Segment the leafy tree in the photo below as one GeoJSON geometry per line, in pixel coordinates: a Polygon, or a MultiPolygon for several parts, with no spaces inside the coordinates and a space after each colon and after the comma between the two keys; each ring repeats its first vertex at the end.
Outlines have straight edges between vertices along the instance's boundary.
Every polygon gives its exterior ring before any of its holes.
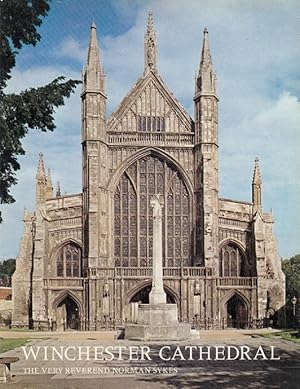
{"type": "Polygon", "coordinates": [[[15,270],[16,266],[16,260],[12,258],[0,262],[0,285],[3,286],[11,286],[11,278],[15,270]]]}
{"type": "MultiPolygon", "coordinates": [[[[286,306],[287,322],[293,325],[293,306],[292,301],[293,297],[297,297],[297,306],[299,310],[300,308],[300,254],[283,261],[282,265],[282,269],[286,276],[286,306]]],[[[298,311],[298,318],[300,314],[298,311]]]]}
{"type": "MultiPolygon", "coordinates": [[[[43,131],[53,131],[55,127],[54,118],[55,109],[64,104],[64,98],[68,98],[80,81],[72,80],[65,81],[65,77],[59,77],[43,87],[29,89],[17,94],[6,94],[4,89],[7,85],[7,81],[11,78],[11,71],[16,63],[16,56],[23,45],[36,45],[42,38],[36,29],[42,24],[42,20],[48,13],[50,0],[1,0],[0,5],[0,120],[0,204],[11,203],[15,201],[10,192],[11,186],[17,183],[15,172],[21,168],[17,160],[18,156],[25,154],[22,144],[22,140],[31,128],[43,131]]],[[[2,221],[0,212],[0,222],[2,221]]]]}

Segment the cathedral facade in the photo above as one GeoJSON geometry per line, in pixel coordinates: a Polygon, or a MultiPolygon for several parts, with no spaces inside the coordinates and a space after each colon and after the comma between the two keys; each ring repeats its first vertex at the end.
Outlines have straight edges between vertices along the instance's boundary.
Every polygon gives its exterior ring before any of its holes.
{"type": "Polygon", "coordinates": [[[87,63],[83,72],[82,107],[82,193],[71,195],[54,194],[50,174],[46,174],[42,153],[39,159],[36,180],[36,211],[24,213],[24,229],[13,282],[13,326],[44,328],[94,330],[104,328],[115,328],[136,320],[137,307],[140,302],[147,303],[151,286],[153,233],[153,217],[150,202],[153,195],[158,193],[164,202],[163,215],[163,276],[168,302],[178,304],[179,321],[189,322],[198,328],[254,327],[271,318],[280,325],[284,319],[285,281],[274,235],[272,214],[262,212],[262,182],[257,159],[255,163],[252,185],[252,202],[219,198],[218,139],[218,101],[215,76],[209,46],[207,29],[204,30],[203,44],[199,70],[196,79],[194,100],[195,114],[193,119],[166,86],[157,69],[157,44],[152,15],[149,14],[144,46],[144,72],[110,117],[106,116],[105,76],[97,40],[95,23],[91,27],[87,63]]]}

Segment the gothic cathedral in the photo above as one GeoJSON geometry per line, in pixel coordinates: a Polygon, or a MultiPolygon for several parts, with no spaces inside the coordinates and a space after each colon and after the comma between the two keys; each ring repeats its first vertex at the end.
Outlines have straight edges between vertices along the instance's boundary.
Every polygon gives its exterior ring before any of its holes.
{"type": "Polygon", "coordinates": [[[105,75],[96,36],[96,25],[92,24],[87,63],[83,72],[82,107],[82,193],[70,195],[54,194],[50,174],[46,174],[42,153],[39,159],[36,180],[36,212],[24,212],[24,229],[13,282],[13,326],[40,328],[91,330],[122,327],[125,322],[135,321],[139,302],[148,303],[152,270],[153,218],[150,200],[155,193],[164,198],[163,221],[163,267],[164,286],[168,301],[178,305],[179,322],[189,322],[198,328],[256,327],[271,319],[278,326],[284,321],[285,281],[273,231],[273,214],[263,212],[261,199],[262,183],[258,161],[255,161],[251,202],[219,198],[218,141],[218,101],[215,76],[209,46],[207,29],[204,30],[202,53],[195,88],[194,102],[195,114],[193,119],[166,86],[157,69],[157,42],[152,16],[150,12],[144,43],[144,72],[110,117],[106,118],[106,104],[105,75]]]}

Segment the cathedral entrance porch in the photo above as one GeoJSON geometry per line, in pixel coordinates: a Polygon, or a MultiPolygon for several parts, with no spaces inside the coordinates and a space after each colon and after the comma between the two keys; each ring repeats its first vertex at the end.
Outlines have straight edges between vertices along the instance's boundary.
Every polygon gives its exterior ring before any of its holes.
{"type": "Polygon", "coordinates": [[[248,324],[248,317],[247,308],[244,302],[238,295],[234,294],[228,301],[226,305],[227,305],[227,327],[240,328],[246,328],[248,324]]]}

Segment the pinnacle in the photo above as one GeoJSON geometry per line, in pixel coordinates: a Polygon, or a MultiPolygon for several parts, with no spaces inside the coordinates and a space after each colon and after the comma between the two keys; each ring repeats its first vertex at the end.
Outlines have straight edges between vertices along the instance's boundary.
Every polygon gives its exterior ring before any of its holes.
{"type": "Polygon", "coordinates": [[[152,11],[149,11],[148,14],[148,24],[153,24],[153,15],[152,11]]]}
{"type": "Polygon", "coordinates": [[[255,164],[253,176],[253,184],[261,184],[262,182],[260,172],[259,163],[259,159],[257,156],[255,159],[255,164]]]}
{"type": "Polygon", "coordinates": [[[83,86],[83,92],[84,92],[90,89],[100,91],[105,93],[104,77],[105,77],[101,62],[100,51],[98,43],[96,25],[95,21],[93,19],[91,26],[90,35],[90,39],[88,49],[87,62],[82,72],[83,86]]]}
{"type": "Polygon", "coordinates": [[[156,33],[154,28],[153,15],[151,11],[148,14],[147,31],[146,29],[145,40],[145,63],[144,74],[145,74],[149,71],[156,71],[156,58],[157,54],[156,49],[156,33]]]}
{"type": "Polygon", "coordinates": [[[52,186],[51,173],[50,167],[49,169],[48,167],[47,182],[49,186],[52,186]]]}
{"type": "Polygon", "coordinates": [[[96,68],[100,67],[100,57],[98,45],[96,29],[96,25],[94,21],[93,22],[91,26],[91,33],[89,45],[88,56],[87,63],[93,67],[96,68]]]}
{"type": "Polygon", "coordinates": [[[206,27],[204,30],[203,46],[202,51],[202,61],[209,61],[211,64],[211,58],[209,46],[208,37],[208,30],[206,27]]]}
{"type": "Polygon", "coordinates": [[[152,11],[149,11],[148,13],[147,30],[146,34],[155,34],[154,26],[153,15],[152,11]]]}
{"type": "Polygon", "coordinates": [[[205,93],[216,93],[216,76],[213,69],[213,65],[209,47],[208,30],[206,26],[203,31],[203,40],[202,49],[198,74],[198,77],[196,83],[196,93],[200,92],[205,93]]]}
{"type": "Polygon", "coordinates": [[[61,190],[60,183],[58,180],[57,183],[56,197],[60,197],[61,195],[61,190]]]}
{"type": "Polygon", "coordinates": [[[45,169],[44,165],[43,154],[41,151],[39,154],[39,158],[36,177],[38,179],[45,179],[46,177],[45,169]]]}

